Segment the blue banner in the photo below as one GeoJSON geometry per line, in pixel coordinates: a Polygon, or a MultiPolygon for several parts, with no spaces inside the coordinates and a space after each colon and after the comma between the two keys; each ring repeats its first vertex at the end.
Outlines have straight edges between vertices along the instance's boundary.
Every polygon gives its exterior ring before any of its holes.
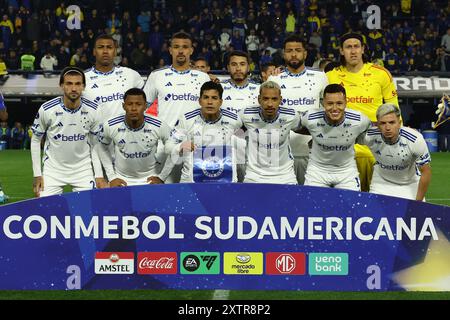
{"type": "Polygon", "coordinates": [[[314,290],[361,291],[378,290],[419,290],[450,291],[450,207],[434,205],[392,197],[327,188],[256,184],[174,184],[139,186],[88,191],[25,201],[0,207],[0,289],[44,290],[49,289],[203,289],[314,290]]]}

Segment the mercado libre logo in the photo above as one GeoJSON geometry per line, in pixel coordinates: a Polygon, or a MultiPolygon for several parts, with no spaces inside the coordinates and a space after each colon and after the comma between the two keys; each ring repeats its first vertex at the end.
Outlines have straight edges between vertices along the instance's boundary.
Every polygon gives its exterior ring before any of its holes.
{"type": "Polygon", "coordinates": [[[259,275],[263,274],[263,253],[259,252],[224,252],[224,274],[237,275],[259,275]]]}
{"type": "Polygon", "coordinates": [[[181,252],[180,257],[180,274],[220,274],[220,253],[216,252],[181,252]]]}

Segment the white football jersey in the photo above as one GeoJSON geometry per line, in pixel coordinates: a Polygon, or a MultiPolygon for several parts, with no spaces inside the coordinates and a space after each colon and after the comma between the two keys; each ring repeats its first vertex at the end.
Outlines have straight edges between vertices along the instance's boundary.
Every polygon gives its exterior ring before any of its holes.
{"type": "Polygon", "coordinates": [[[62,97],[57,97],[41,105],[32,126],[32,130],[34,135],[41,138],[46,134],[44,150],[43,163],[44,173],[50,171],[62,176],[71,175],[82,175],[93,171],[91,160],[91,154],[90,135],[97,135],[99,128],[97,117],[97,104],[82,97],[80,107],[74,110],[69,109],[64,106],[62,97]]]}
{"type": "Polygon", "coordinates": [[[116,66],[110,72],[104,73],[97,70],[93,67],[89,69],[85,72],[86,82],[86,86],[83,92],[83,96],[92,101],[96,102],[99,106],[99,118],[102,124],[103,123],[114,117],[124,114],[125,112],[123,108],[123,98],[124,94],[128,89],[135,88],[143,89],[144,83],[141,75],[134,70],[126,67],[116,66]]]}
{"type": "MultiPolygon", "coordinates": [[[[181,143],[185,141],[189,141],[193,142],[196,148],[231,145],[231,138],[236,131],[242,127],[242,122],[236,114],[227,110],[222,109],[220,117],[213,122],[208,121],[203,118],[200,108],[185,114],[177,123],[171,133],[170,138],[166,145],[166,153],[179,152],[181,143]]],[[[181,182],[193,182],[193,167],[194,159],[193,152],[183,159],[183,164],[181,182]]],[[[233,158],[233,182],[237,180],[236,173],[236,164],[233,158]]]]}
{"type": "Polygon", "coordinates": [[[243,109],[247,107],[258,106],[258,101],[259,89],[260,85],[251,81],[248,81],[247,84],[241,87],[236,85],[230,80],[221,83],[224,90],[222,99],[223,99],[222,109],[225,109],[237,113],[243,109]]]}
{"type": "MultiPolygon", "coordinates": [[[[133,129],[126,125],[125,114],[111,119],[105,123],[99,135],[99,139],[102,144],[107,145],[113,144],[115,157],[114,166],[114,176],[108,176],[110,181],[118,177],[133,180],[145,179],[149,177],[158,175],[156,168],[157,164],[157,160],[155,156],[157,149],[158,140],[166,142],[170,133],[170,129],[166,124],[155,118],[150,116],[145,116],[143,125],[139,128],[133,129]]],[[[164,181],[166,177],[160,177],[164,181]]]]}
{"type": "Polygon", "coordinates": [[[324,110],[314,109],[303,114],[301,118],[301,123],[302,127],[306,127],[311,135],[313,142],[309,157],[309,161],[319,168],[324,170],[333,172],[344,171],[350,168],[356,168],[356,163],[354,157],[354,145],[359,136],[361,139],[371,125],[370,120],[358,111],[350,110],[345,110],[345,117],[341,123],[337,125],[328,124],[324,110]]]}
{"type": "Polygon", "coordinates": [[[402,127],[399,134],[399,138],[396,143],[391,144],[387,143],[383,138],[378,128],[370,129],[365,136],[361,143],[367,145],[372,152],[376,160],[374,168],[382,178],[393,183],[401,185],[406,185],[418,180],[419,174],[417,168],[431,162],[430,154],[426,143],[423,137],[418,131],[406,127],[402,127]]]}
{"type": "MultiPolygon", "coordinates": [[[[292,73],[286,69],[283,72],[276,76],[271,76],[267,79],[273,81],[280,85],[282,98],[282,107],[295,109],[297,112],[302,113],[312,109],[316,109],[320,107],[320,100],[323,96],[323,92],[328,83],[327,77],[325,73],[317,69],[306,67],[303,71],[297,74],[292,73]]],[[[306,156],[309,154],[308,144],[312,137],[305,135],[294,134],[291,134],[291,138],[296,138],[292,142],[292,149],[293,155],[297,157],[306,156]]]]}
{"type": "Polygon", "coordinates": [[[246,170],[246,178],[263,183],[276,183],[285,179],[283,177],[293,176],[295,181],[293,158],[290,151],[289,143],[290,131],[299,127],[300,121],[300,115],[293,109],[280,107],[277,117],[273,121],[268,121],[263,118],[260,107],[244,108],[239,115],[247,131],[247,150],[248,160],[246,170]]]}
{"type": "Polygon", "coordinates": [[[181,72],[177,71],[173,67],[169,66],[164,68],[153,71],[149,76],[145,84],[144,89],[147,97],[147,101],[151,104],[154,100],[158,99],[158,118],[164,121],[172,128],[179,118],[186,113],[194,110],[199,107],[198,101],[201,87],[205,82],[210,81],[209,76],[203,72],[191,69],[181,72]]]}

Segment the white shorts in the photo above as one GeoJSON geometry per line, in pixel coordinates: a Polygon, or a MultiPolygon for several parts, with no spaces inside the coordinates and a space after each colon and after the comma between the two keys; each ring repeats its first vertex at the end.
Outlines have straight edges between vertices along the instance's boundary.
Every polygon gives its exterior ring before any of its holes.
{"type": "Polygon", "coordinates": [[[246,183],[259,183],[278,184],[282,184],[295,185],[297,184],[297,180],[294,173],[287,175],[281,175],[274,177],[261,176],[255,173],[247,171],[243,182],[246,183]]]}
{"type": "Polygon", "coordinates": [[[402,185],[393,183],[384,179],[379,174],[375,168],[373,175],[371,183],[369,192],[373,193],[378,194],[415,200],[417,194],[419,183],[419,179],[409,184],[402,185]]]}
{"type": "Polygon", "coordinates": [[[43,182],[44,186],[43,191],[40,192],[40,197],[62,194],[63,192],[63,188],[68,185],[72,187],[72,191],[76,192],[95,189],[95,181],[92,171],[90,174],[86,172],[86,174],[73,176],[68,174],[63,176],[52,173],[49,174],[45,172],[43,174],[43,182]]]}
{"type": "Polygon", "coordinates": [[[360,185],[359,174],[356,166],[343,171],[335,172],[330,172],[316,166],[310,162],[307,168],[305,178],[305,186],[332,187],[332,188],[352,190],[355,191],[360,191],[360,185]]]}

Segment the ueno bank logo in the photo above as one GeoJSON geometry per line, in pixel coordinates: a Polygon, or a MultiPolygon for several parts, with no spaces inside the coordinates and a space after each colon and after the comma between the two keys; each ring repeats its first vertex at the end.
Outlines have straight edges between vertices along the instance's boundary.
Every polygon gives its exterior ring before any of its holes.
{"type": "Polygon", "coordinates": [[[137,270],[138,274],[177,274],[177,252],[138,252],[138,268],[137,270]]]}

